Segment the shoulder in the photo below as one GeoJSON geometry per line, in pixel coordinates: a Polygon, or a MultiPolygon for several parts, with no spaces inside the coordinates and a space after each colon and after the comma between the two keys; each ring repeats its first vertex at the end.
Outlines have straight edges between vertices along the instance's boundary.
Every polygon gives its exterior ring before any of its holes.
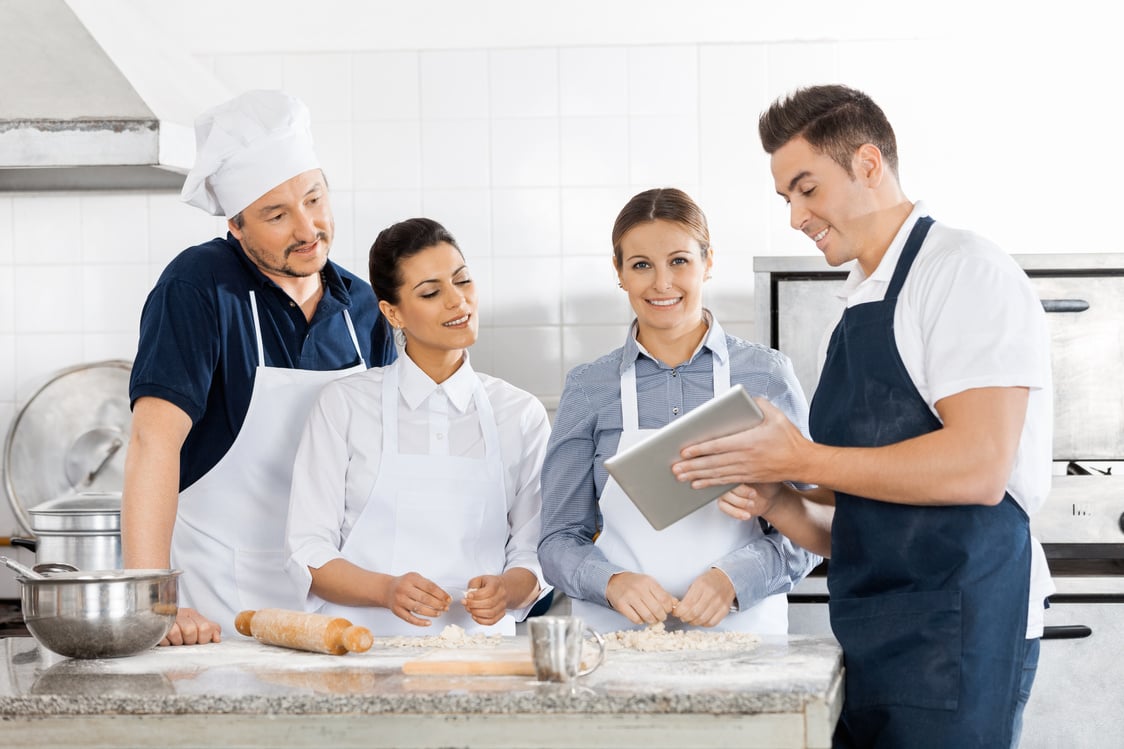
{"type": "Polygon", "coordinates": [[[248,279],[248,274],[239,256],[242,251],[240,246],[222,237],[217,237],[209,241],[185,249],[169,262],[162,273],[158,284],[178,282],[200,287],[213,287],[216,281],[233,278],[248,279]]]}
{"type": "Polygon", "coordinates": [[[782,372],[791,369],[791,362],[788,356],[778,350],[761,343],[751,341],[727,334],[726,341],[729,353],[732,371],[751,369],[755,371],[782,372]]]}
{"type": "Polygon", "coordinates": [[[941,302],[953,287],[972,294],[991,295],[1006,293],[1025,294],[1031,291],[1031,285],[1025,273],[1014,259],[994,242],[974,232],[935,222],[931,229],[908,277],[902,293],[906,296],[913,292],[936,303],[941,302]]]}
{"type": "Polygon", "coordinates": [[[322,404],[344,405],[350,408],[359,408],[368,409],[381,402],[381,388],[387,367],[375,367],[330,381],[321,389],[319,398],[322,404]]]}
{"type": "Polygon", "coordinates": [[[567,372],[566,385],[578,387],[591,384],[595,385],[608,381],[619,382],[621,358],[623,354],[624,347],[619,347],[593,361],[577,365],[567,372]]]}
{"type": "Polygon", "coordinates": [[[525,432],[548,428],[549,422],[545,406],[536,396],[500,378],[476,371],[477,376],[483,384],[485,391],[495,413],[497,423],[518,423],[521,431],[525,432]]]}

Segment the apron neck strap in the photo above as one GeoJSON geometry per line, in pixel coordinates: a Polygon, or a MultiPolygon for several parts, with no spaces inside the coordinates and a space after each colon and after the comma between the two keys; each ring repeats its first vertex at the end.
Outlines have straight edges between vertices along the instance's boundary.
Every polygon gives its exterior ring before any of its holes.
{"type": "Polygon", "coordinates": [[[885,300],[896,300],[914,261],[917,256],[927,234],[934,221],[930,216],[923,216],[918,219],[910,233],[897,263],[889,286],[884,297],[885,300]]]}
{"type": "Polygon", "coordinates": [[[254,325],[258,355],[258,366],[265,366],[265,360],[264,349],[258,310],[255,292],[251,290],[249,293],[254,325]]]}
{"type": "MultiPolygon", "coordinates": [[[[622,425],[624,430],[639,430],[638,409],[638,401],[636,385],[635,361],[621,376],[621,395],[622,425]]],[[[711,350],[712,372],[712,389],[715,396],[728,390],[731,386],[729,360],[721,361],[715,353],[711,350]]]]}
{"type": "Polygon", "coordinates": [[[349,311],[345,308],[342,312],[352,341],[360,361],[365,367],[369,366],[363,356],[357,336],[349,311]]]}

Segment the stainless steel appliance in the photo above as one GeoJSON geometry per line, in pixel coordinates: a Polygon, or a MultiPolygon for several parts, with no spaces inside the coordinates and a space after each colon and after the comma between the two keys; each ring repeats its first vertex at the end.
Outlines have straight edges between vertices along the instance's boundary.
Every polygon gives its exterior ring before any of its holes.
{"type": "MultiPolygon", "coordinates": [[[[1054,481],[1046,506],[1031,519],[1032,532],[1043,544],[1057,589],[1047,613],[1038,675],[1025,718],[1022,749],[1077,747],[1084,749],[1118,749],[1124,745],[1124,601],[1124,388],[1119,381],[1124,368],[1124,254],[1015,255],[1042,299],[1051,332],[1055,400],[1054,481]]],[[[754,259],[757,338],[788,354],[808,397],[816,390],[820,348],[843,307],[836,293],[848,271],[829,267],[822,257],[761,257],[754,259]]],[[[828,634],[827,591],[822,567],[790,594],[790,632],[828,634]]]]}

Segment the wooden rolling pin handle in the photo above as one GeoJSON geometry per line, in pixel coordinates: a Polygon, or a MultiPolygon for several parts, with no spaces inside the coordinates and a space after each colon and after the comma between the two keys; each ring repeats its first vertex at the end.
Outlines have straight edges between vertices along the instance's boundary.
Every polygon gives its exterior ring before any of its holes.
{"type": "Polygon", "coordinates": [[[354,652],[364,652],[370,649],[373,644],[373,637],[370,631],[365,627],[353,625],[344,630],[341,640],[343,645],[347,651],[354,652]]]}
{"type": "Polygon", "coordinates": [[[349,652],[366,652],[373,644],[373,637],[367,628],[352,625],[347,619],[318,614],[278,609],[263,609],[258,611],[248,610],[240,612],[235,619],[235,628],[240,634],[253,637],[265,643],[309,651],[339,655],[349,652]]]}

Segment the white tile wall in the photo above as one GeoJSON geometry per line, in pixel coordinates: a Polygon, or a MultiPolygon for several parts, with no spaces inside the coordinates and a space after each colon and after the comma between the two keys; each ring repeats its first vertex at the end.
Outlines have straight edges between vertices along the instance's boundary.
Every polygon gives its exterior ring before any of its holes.
{"type": "MultiPolygon", "coordinates": [[[[307,101],[332,191],[338,232],[332,258],[365,278],[367,250],[380,229],[397,220],[424,214],[441,221],[459,239],[477,281],[483,325],[473,364],[550,400],[559,395],[565,371],[619,346],[631,313],[610,265],[609,231],[620,207],[638,190],[670,184],[690,191],[707,211],[716,255],[705,298],[729,331],[752,336],[752,260],[755,255],[814,254],[814,247],[790,228],[757,139],[755,120],[770,100],[800,85],[841,80],[868,89],[889,113],[901,145],[903,183],[908,196],[927,199],[941,218],[985,233],[1013,252],[1122,251],[1121,240],[1109,230],[1119,202],[1112,190],[1076,186],[1074,170],[1109,176],[1124,171],[1124,151],[1106,146],[1116,114],[1099,74],[1121,67],[1120,46],[1082,47],[1070,68],[1031,39],[1006,45],[1001,87],[979,71],[993,69],[993,39],[915,38],[906,30],[899,38],[835,41],[577,46],[476,49],[336,49],[242,53],[233,48],[203,60],[231,90],[285,87],[307,101]]],[[[0,433],[5,433],[17,408],[53,371],[85,360],[133,357],[140,305],[162,268],[180,250],[225,232],[225,221],[184,205],[172,191],[108,193],[0,194],[0,433]]],[[[0,502],[0,536],[10,525],[0,502]]]]}

